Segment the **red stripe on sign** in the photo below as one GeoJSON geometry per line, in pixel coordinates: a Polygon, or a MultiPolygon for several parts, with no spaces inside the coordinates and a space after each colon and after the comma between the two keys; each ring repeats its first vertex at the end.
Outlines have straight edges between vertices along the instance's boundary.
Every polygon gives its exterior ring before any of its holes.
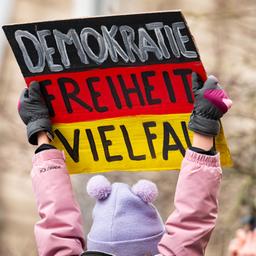
{"type": "Polygon", "coordinates": [[[53,123],[66,123],[95,120],[125,116],[187,113],[191,111],[193,100],[191,88],[191,74],[192,70],[200,74],[205,79],[205,72],[201,62],[189,62],[191,63],[173,64],[162,64],[131,67],[121,67],[89,70],[81,72],[72,72],[35,76],[26,78],[27,85],[33,80],[39,81],[52,118],[53,123]]]}

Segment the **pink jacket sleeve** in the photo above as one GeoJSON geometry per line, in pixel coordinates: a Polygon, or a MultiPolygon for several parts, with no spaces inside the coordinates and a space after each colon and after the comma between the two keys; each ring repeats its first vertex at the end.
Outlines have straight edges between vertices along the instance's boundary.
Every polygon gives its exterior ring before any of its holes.
{"type": "Polygon", "coordinates": [[[60,151],[55,149],[51,149],[40,152],[33,157],[33,168],[31,172],[33,189],[35,194],[38,211],[41,219],[35,224],[35,235],[38,248],[38,252],[40,256],[58,256],[79,255],[83,252],[83,248],[85,244],[83,231],[81,214],[80,209],[75,199],[72,191],[72,187],[69,175],[66,168],[64,154],[60,151]]]}
{"type": "Polygon", "coordinates": [[[175,208],[174,212],[168,217],[166,224],[166,233],[161,240],[158,247],[160,254],[167,256],[200,256],[204,255],[205,249],[210,237],[211,233],[215,226],[217,215],[217,210],[218,204],[217,200],[218,192],[222,175],[219,158],[219,153],[215,156],[210,156],[201,154],[188,150],[183,161],[176,189],[174,202],[175,208]]]}

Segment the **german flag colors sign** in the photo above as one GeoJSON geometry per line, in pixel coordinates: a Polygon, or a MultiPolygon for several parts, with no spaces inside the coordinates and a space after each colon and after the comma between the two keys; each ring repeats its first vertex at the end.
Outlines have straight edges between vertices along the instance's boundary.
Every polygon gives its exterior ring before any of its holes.
{"type": "MultiPolygon", "coordinates": [[[[56,147],[65,151],[67,159],[67,163],[70,173],[89,173],[119,170],[124,171],[149,171],[179,169],[186,150],[191,144],[192,133],[186,128],[193,105],[193,95],[191,89],[191,75],[192,71],[199,73],[203,79],[207,78],[196,47],[183,15],[180,11],[141,14],[43,22],[24,24],[9,25],[3,27],[21,70],[28,86],[31,81],[35,80],[40,82],[41,90],[47,104],[52,121],[55,137],[53,143],[56,147]]],[[[230,154],[222,131],[216,142],[217,149],[221,154],[222,165],[227,166],[231,164],[230,154]]]]}

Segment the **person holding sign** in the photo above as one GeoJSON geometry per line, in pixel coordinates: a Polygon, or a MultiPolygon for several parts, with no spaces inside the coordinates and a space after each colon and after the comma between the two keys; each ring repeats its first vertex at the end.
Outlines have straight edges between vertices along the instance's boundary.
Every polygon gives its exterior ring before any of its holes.
{"type": "Polygon", "coordinates": [[[108,181],[101,177],[94,177],[88,184],[88,191],[90,195],[94,196],[98,199],[94,212],[94,222],[87,239],[87,247],[84,238],[80,209],[74,197],[70,180],[65,163],[65,155],[50,144],[51,125],[46,105],[41,95],[40,86],[37,82],[31,82],[29,89],[24,90],[21,96],[19,106],[19,114],[26,125],[29,142],[38,144],[33,161],[33,167],[31,172],[33,187],[39,214],[41,219],[35,226],[35,234],[39,255],[43,256],[62,255],[85,255],[148,256],[152,255],[171,256],[199,256],[203,255],[216,221],[217,215],[217,197],[222,174],[218,153],[213,149],[214,138],[220,131],[219,119],[228,111],[232,104],[224,90],[220,87],[217,79],[211,75],[204,83],[196,73],[192,73],[192,85],[195,101],[188,128],[194,132],[192,147],[186,151],[182,164],[175,196],[175,211],[169,216],[163,229],[156,210],[151,204],[157,192],[154,184],[148,183],[129,189],[125,184],[119,184],[124,190],[123,194],[116,193],[114,188],[117,185],[110,185],[108,181]],[[127,207],[123,208],[121,204],[115,205],[113,195],[127,202],[127,207]],[[114,207],[121,209],[122,215],[111,214],[114,207]],[[119,229],[114,229],[108,222],[119,223],[119,229]],[[102,212],[108,212],[108,218],[101,218],[102,212]],[[111,240],[110,234],[114,235],[116,240],[111,240]],[[149,245],[150,241],[154,241],[154,245],[149,245]],[[145,228],[146,221],[149,227],[145,228]],[[84,252],[85,247],[88,251],[84,252]],[[101,179],[100,183],[97,179],[101,179]],[[151,232],[151,236],[147,235],[151,232]]]}

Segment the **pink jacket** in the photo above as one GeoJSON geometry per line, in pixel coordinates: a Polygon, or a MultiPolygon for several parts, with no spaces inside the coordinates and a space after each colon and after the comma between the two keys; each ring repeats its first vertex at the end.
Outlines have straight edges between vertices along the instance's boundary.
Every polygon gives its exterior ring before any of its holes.
{"type": "Polygon", "coordinates": [[[218,204],[217,200],[220,183],[222,175],[219,158],[219,154],[215,156],[210,156],[199,154],[189,150],[187,150],[186,155],[182,163],[181,170],[178,181],[174,200],[175,208],[174,212],[168,217],[166,224],[166,233],[161,240],[158,248],[160,253],[166,256],[200,256],[204,255],[207,244],[210,238],[211,233],[215,226],[217,215],[217,208],[218,204]]]}
{"type": "Polygon", "coordinates": [[[35,228],[35,235],[39,256],[57,256],[80,255],[84,250],[85,243],[84,239],[85,235],[83,231],[81,213],[79,206],[76,201],[73,193],[70,178],[66,168],[64,155],[60,150],[50,149],[38,153],[33,158],[33,168],[31,173],[33,188],[36,199],[36,203],[41,220],[36,223],[35,228]]]}
{"type": "MultiPolygon", "coordinates": [[[[188,150],[182,164],[182,166],[177,185],[175,197],[175,209],[166,222],[166,232],[159,244],[159,252],[166,256],[202,256],[215,224],[217,213],[217,195],[221,178],[221,170],[219,160],[219,155],[213,156],[202,155],[188,150]]],[[[80,209],[74,197],[70,180],[66,167],[63,153],[54,149],[50,149],[38,153],[33,157],[32,181],[38,209],[41,219],[35,226],[35,233],[38,250],[40,256],[50,256],[57,255],[61,256],[76,255],[80,255],[83,251],[85,244],[80,209]]]]}

